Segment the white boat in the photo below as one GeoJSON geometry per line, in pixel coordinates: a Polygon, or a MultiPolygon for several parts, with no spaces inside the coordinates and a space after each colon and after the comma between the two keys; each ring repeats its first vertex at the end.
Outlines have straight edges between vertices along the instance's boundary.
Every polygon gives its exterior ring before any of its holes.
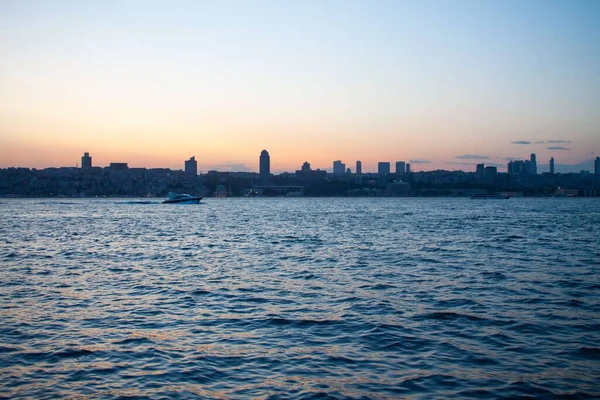
{"type": "Polygon", "coordinates": [[[166,204],[198,204],[202,197],[195,197],[188,194],[183,194],[179,193],[169,192],[168,194],[168,198],[161,203],[166,204]]]}

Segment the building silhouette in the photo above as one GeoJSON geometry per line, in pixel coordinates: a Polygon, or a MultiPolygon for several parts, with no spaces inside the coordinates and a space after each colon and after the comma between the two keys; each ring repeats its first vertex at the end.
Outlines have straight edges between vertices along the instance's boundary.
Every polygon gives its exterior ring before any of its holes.
{"type": "Polygon", "coordinates": [[[528,173],[536,175],[537,173],[537,167],[536,154],[532,153],[530,155],[529,168],[528,173]]]}
{"type": "Polygon", "coordinates": [[[382,176],[386,176],[390,174],[390,162],[379,162],[378,165],[378,174],[382,176]]]}
{"type": "Polygon", "coordinates": [[[127,170],[128,168],[128,163],[120,162],[112,162],[109,164],[109,168],[116,170],[127,170]]]}
{"type": "Polygon", "coordinates": [[[270,158],[269,153],[265,150],[263,150],[260,155],[259,162],[259,171],[260,181],[263,183],[267,183],[270,179],[270,158]]]}
{"type": "Polygon", "coordinates": [[[406,171],[406,163],[403,161],[397,161],[395,165],[396,171],[396,175],[401,179],[406,171]]]}
{"type": "Polygon", "coordinates": [[[408,175],[411,171],[411,167],[410,163],[407,163],[406,166],[406,171],[405,171],[408,175]]]}
{"type": "Polygon", "coordinates": [[[311,168],[310,163],[304,162],[300,170],[296,170],[295,174],[297,178],[305,180],[326,180],[326,171],[318,169],[313,171],[311,168]]]}
{"type": "Polygon", "coordinates": [[[555,161],[553,157],[551,157],[550,160],[550,174],[554,175],[555,171],[555,161]]]}
{"type": "Polygon", "coordinates": [[[497,167],[493,166],[488,166],[484,168],[484,179],[489,182],[493,182],[497,173],[497,167]]]}
{"type": "Polygon", "coordinates": [[[476,175],[478,178],[482,178],[484,175],[484,171],[485,165],[482,163],[476,165],[476,175]]]}
{"type": "Polygon", "coordinates": [[[189,160],[184,161],[184,167],[186,175],[193,176],[197,176],[197,161],[195,160],[195,156],[192,156],[189,160]]]}
{"type": "Polygon", "coordinates": [[[529,161],[517,160],[510,160],[508,163],[507,167],[507,171],[509,175],[520,175],[526,173],[529,166],[529,161]]]}
{"type": "Polygon", "coordinates": [[[344,175],[346,168],[344,162],[343,164],[341,160],[337,160],[333,162],[333,174],[336,175],[344,175]]]}
{"type": "Polygon", "coordinates": [[[81,159],[81,168],[83,169],[87,169],[92,167],[92,158],[89,154],[88,152],[85,152],[81,159]]]}
{"type": "Polygon", "coordinates": [[[596,157],[594,164],[595,174],[596,175],[600,175],[600,157],[596,157]]]}
{"type": "Polygon", "coordinates": [[[360,161],[356,161],[356,173],[357,175],[361,175],[362,173],[362,162],[360,161]]]}

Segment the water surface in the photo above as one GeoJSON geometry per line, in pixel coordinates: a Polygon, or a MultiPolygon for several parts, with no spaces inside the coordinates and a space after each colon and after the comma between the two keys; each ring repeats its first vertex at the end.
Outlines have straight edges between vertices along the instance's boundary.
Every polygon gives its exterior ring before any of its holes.
{"type": "Polygon", "coordinates": [[[86,200],[0,200],[0,396],[12,398],[117,397],[262,398],[332,398],[389,399],[401,397],[511,398],[526,395],[541,397],[600,397],[600,202],[596,199],[521,199],[499,200],[440,199],[253,199],[209,199],[198,205],[162,205],[158,201],[118,199],[86,200]]]}

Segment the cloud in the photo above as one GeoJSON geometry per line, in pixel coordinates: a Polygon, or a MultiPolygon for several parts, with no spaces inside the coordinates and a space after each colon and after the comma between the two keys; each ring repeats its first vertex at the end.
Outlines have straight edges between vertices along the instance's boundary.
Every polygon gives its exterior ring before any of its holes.
{"type": "Polygon", "coordinates": [[[498,159],[502,160],[511,161],[520,159],[522,158],[516,157],[502,157],[498,159]]]}
{"type": "Polygon", "coordinates": [[[222,164],[211,166],[214,168],[210,168],[220,171],[229,172],[250,172],[251,170],[252,169],[245,164],[243,163],[235,163],[231,161],[228,161],[222,164]]]}
{"type": "Polygon", "coordinates": [[[478,160],[483,160],[491,158],[488,156],[481,155],[465,154],[467,155],[463,155],[455,157],[457,159],[478,160]]]}
{"type": "MultiPolygon", "coordinates": [[[[474,162],[473,163],[463,162],[446,161],[445,164],[457,165],[470,166],[474,166],[478,164],[474,162]]],[[[485,166],[506,167],[506,164],[490,163],[485,163],[485,166]]]]}
{"type": "Polygon", "coordinates": [[[544,144],[547,142],[545,141],[538,141],[534,142],[534,144],[544,144]]]}
{"type": "Polygon", "coordinates": [[[568,140],[549,140],[545,142],[549,144],[555,144],[568,143],[572,143],[572,141],[568,140]]]}
{"type": "Polygon", "coordinates": [[[528,145],[532,143],[531,141],[527,141],[521,140],[519,141],[513,141],[510,143],[514,144],[523,145],[528,145]]]}
{"type": "Polygon", "coordinates": [[[430,161],[426,160],[417,159],[415,160],[410,160],[410,163],[415,164],[426,164],[431,163],[430,161]]]}
{"type": "Polygon", "coordinates": [[[459,162],[447,161],[446,160],[445,164],[458,165],[473,166],[477,164],[475,163],[459,162]]]}
{"type": "Polygon", "coordinates": [[[555,146],[551,147],[547,147],[548,150],[567,150],[567,151],[571,149],[568,148],[559,146],[555,146]]]}

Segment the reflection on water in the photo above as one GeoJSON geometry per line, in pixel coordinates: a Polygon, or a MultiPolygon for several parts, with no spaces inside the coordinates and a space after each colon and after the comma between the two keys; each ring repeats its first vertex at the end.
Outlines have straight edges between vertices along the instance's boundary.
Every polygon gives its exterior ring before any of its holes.
{"type": "Polygon", "coordinates": [[[198,205],[171,206],[149,201],[99,200],[5,200],[0,205],[0,269],[0,397],[125,396],[227,398],[396,398],[406,396],[502,397],[579,395],[600,396],[600,328],[599,307],[600,205],[596,200],[534,199],[477,202],[466,199],[300,199],[209,199],[198,205]]]}

